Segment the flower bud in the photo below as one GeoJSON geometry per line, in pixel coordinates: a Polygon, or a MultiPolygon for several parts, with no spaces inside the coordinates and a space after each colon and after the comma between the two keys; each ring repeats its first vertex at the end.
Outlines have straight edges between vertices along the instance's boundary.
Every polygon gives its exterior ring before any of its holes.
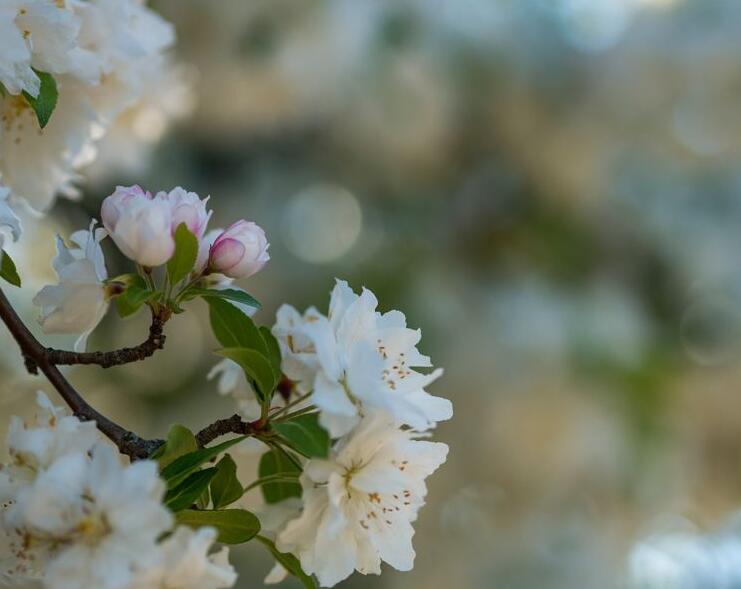
{"type": "Polygon", "coordinates": [[[230,226],[216,239],[210,249],[208,269],[212,272],[220,273],[231,278],[244,278],[252,275],[259,271],[269,259],[268,249],[269,245],[264,230],[254,223],[244,220],[240,220],[230,226]]]}
{"type": "Polygon", "coordinates": [[[193,233],[200,242],[204,235],[211,213],[206,208],[208,197],[202,200],[196,193],[187,191],[180,187],[176,187],[168,193],[162,192],[157,194],[156,198],[160,198],[170,203],[172,214],[172,228],[173,235],[179,225],[185,223],[190,232],[193,233]]]}
{"type": "Polygon", "coordinates": [[[104,200],[101,211],[101,215],[105,227],[113,240],[124,255],[142,265],[148,267],[159,266],[168,261],[174,253],[175,243],[172,234],[172,209],[170,203],[159,196],[153,198],[150,192],[145,192],[138,186],[117,187],[116,191],[104,200]]]}

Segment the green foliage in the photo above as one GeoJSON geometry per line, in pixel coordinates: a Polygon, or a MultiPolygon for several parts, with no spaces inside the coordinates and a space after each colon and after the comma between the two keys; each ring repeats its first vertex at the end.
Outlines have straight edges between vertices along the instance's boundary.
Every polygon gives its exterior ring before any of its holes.
{"type": "Polygon", "coordinates": [[[209,306],[211,327],[216,338],[225,348],[217,353],[235,361],[242,367],[249,381],[253,384],[260,399],[264,404],[268,404],[280,378],[280,351],[277,343],[267,329],[258,328],[251,319],[240,310],[228,302],[219,298],[207,297],[206,301],[209,306]]]}
{"type": "Polygon", "coordinates": [[[161,476],[166,482],[169,490],[175,488],[193,473],[200,469],[200,466],[214,458],[236,444],[244,440],[248,436],[241,436],[222,443],[216,446],[200,449],[183,455],[176,459],[161,471],[161,476]]]}
{"type": "Polygon", "coordinates": [[[12,285],[17,287],[21,287],[21,280],[14,262],[10,256],[4,250],[0,250],[0,277],[12,285]]]}
{"type": "Polygon", "coordinates": [[[165,505],[174,512],[176,512],[189,507],[198,501],[202,496],[217,473],[217,468],[214,467],[197,471],[187,477],[184,481],[174,488],[169,490],[166,495],[164,501],[165,505]]]}
{"type": "Polygon", "coordinates": [[[129,274],[122,277],[125,278],[124,284],[127,284],[126,289],[119,295],[115,299],[117,311],[122,318],[130,316],[137,312],[143,305],[159,296],[159,291],[153,291],[147,285],[145,280],[140,276],[136,274],[129,274]]]}
{"type": "Polygon", "coordinates": [[[216,466],[217,473],[211,483],[210,491],[214,509],[218,509],[224,507],[238,500],[243,494],[243,487],[236,475],[237,468],[236,464],[229,454],[226,454],[216,466]]]}
{"type": "Polygon", "coordinates": [[[306,574],[303,570],[300,563],[296,557],[289,553],[283,553],[278,550],[273,542],[264,536],[257,536],[257,540],[265,546],[266,546],[277,562],[279,562],[288,572],[294,576],[308,589],[316,589],[317,585],[313,577],[306,574]]]}
{"type": "Polygon", "coordinates": [[[263,403],[267,403],[279,380],[279,376],[275,373],[271,364],[267,357],[255,350],[243,348],[228,348],[217,351],[218,354],[234,361],[243,369],[249,381],[253,384],[258,397],[263,403]]]}
{"type": "Polygon", "coordinates": [[[198,445],[194,435],[188,428],[178,424],[174,424],[170,429],[166,443],[161,446],[153,453],[152,458],[157,459],[161,470],[177,459],[184,455],[198,450],[198,445]]]}
{"type": "Polygon", "coordinates": [[[167,273],[172,285],[177,284],[188,276],[194,268],[198,253],[198,241],[195,235],[194,236],[183,222],[177,228],[174,235],[175,245],[175,252],[167,264],[167,273]]]}
{"type": "MultiPolygon", "coordinates": [[[[285,474],[290,477],[296,477],[301,471],[299,467],[292,461],[285,451],[279,448],[275,447],[261,457],[259,465],[259,476],[263,478],[275,475],[285,474]]],[[[267,482],[261,486],[264,499],[268,503],[276,503],[291,497],[301,497],[301,485],[296,481],[288,480],[290,481],[281,481],[267,482]]]]}
{"type": "Polygon", "coordinates": [[[246,542],[256,536],[260,530],[260,523],[257,517],[249,511],[238,509],[229,509],[225,510],[184,510],[177,513],[175,517],[179,524],[186,525],[195,529],[206,526],[215,528],[218,532],[218,541],[227,544],[237,544],[246,542]]]}
{"type": "Polygon", "coordinates": [[[27,102],[35,112],[39,125],[42,129],[47,125],[57,104],[58,96],[58,92],[56,82],[52,75],[48,73],[34,70],[40,80],[40,89],[37,97],[34,97],[24,91],[23,96],[27,102]]]}
{"type": "Polygon", "coordinates": [[[288,442],[290,446],[305,456],[325,458],[329,454],[330,438],[328,433],[319,423],[317,413],[300,415],[288,421],[275,422],[271,425],[275,431],[288,442]]]}
{"type": "Polygon", "coordinates": [[[190,300],[199,297],[206,299],[219,299],[225,301],[231,301],[247,305],[256,309],[262,308],[260,302],[249,294],[239,289],[225,289],[221,290],[201,288],[189,288],[184,295],[184,300],[190,300]]]}

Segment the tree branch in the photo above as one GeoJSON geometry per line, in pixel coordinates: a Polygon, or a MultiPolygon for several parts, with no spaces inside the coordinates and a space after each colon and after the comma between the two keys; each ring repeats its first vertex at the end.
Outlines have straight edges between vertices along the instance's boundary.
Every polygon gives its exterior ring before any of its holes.
{"type": "Polygon", "coordinates": [[[261,419],[254,422],[244,422],[239,414],[235,414],[228,418],[220,419],[200,430],[195,436],[197,442],[199,447],[203,447],[219,437],[226,434],[231,433],[242,435],[253,435],[260,432],[264,429],[265,423],[261,419]]]}
{"type": "Polygon", "coordinates": [[[166,337],[163,333],[164,326],[171,313],[164,309],[158,313],[152,312],[152,320],[149,330],[149,338],[138,346],[125,348],[107,352],[87,352],[81,353],[50,348],[45,348],[46,357],[53,365],[96,365],[107,368],[143,360],[151,356],[158,350],[163,349],[166,337]]]}
{"type": "MultiPolygon", "coordinates": [[[[118,447],[121,453],[135,460],[148,458],[165,441],[157,439],[148,440],[124,428],[100,413],[90,405],[86,401],[57,368],[56,364],[97,364],[106,367],[124,363],[115,358],[129,358],[126,363],[147,357],[152,353],[139,357],[134,356],[161,348],[164,341],[161,328],[170,316],[153,315],[149,339],[140,346],[106,353],[96,352],[88,354],[80,354],[45,348],[27,328],[15,311],[0,287],[0,317],[17,343],[23,356],[26,367],[30,373],[37,374],[40,369],[71,410],[73,414],[83,421],[94,421],[98,429],[118,447]]],[[[242,435],[257,435],[265,433],[267,421],[261,418],[253,422],[246,422],[236,414],[228,418],[220,419],[205,427],[195,435],[198,445],[204,447],[219,437],[231,433],[242,435]]]]}
{"type": "Polygon", "coordinates": [[[122,453],[134,459],[145,458],[163,442],[159,440],[147,440],[113,422],[90,406],[62,374],[48,356],[47,351],[27,328],[13,308],[1,288],[0,291],[0,318],[6,325],[19,346],[27,367],[34,375],[39,369],[54,387],[70,408],[74,415],[84,421],[95,421],[98,429],[116,445],[122,453]]]}

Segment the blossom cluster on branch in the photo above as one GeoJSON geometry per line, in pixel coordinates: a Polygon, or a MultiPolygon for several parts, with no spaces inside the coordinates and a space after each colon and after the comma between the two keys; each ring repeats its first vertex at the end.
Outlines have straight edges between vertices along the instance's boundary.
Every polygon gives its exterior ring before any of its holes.
{"type": "MultiPolygon", "coordinates": [[[[273,584],[292,574],[307,587],[335,585],[353,573],[380,574],[382,561],[403,572],[414,566],[413,525],[427,495],[426,479],[447,459],[448,446],[428,439],[437,423],[452,418],[452,403],[425,391],[442,374],[418,348],[422,332],[409,328],[401,311],[380,312],[373,292],[355,293],[345,281],[336,281],[326,315],[314,308],[302,313],[284,304],[272,326],[258,325],[251,318],[261,303],[234,282],[254,276],[270,260],[268,237],[258,224],[241,218],[224,229],[210,228],[211,201],[181,187],[152,193],[139,186],[119,186],[103,200],[99,217],[67,238],[56,237],[57,254],[52,263],[58,282],[44,286],[34,298],[43,332],[77,335],[73,351],[47,348],[30,332],[0,287],[0,318],[17,344],[27,371],[45,376],[71,411],[56,407],[40,392],[35,422],[12,418],[7,441],[9,461],[0,468],[0,582],[40,581],[46,589],[216,589],[234,586],[237,575],[228,560],[228,546],[253,541],[265,547],[277,562],[265,581],[273,584]],[[198,301],[205,302],[221,360],[212,371],[220,393],[234,397],[236,413],[194,431],[174,424],[163,439],[145,439],[95,410],[59,369],[63,365],[97,365],[103,368],[144,360],[165,346],[165,325],[198,301]],[[107,351],[87,351],[88,337],[113,306],[122,319],[147,309],[152,319],[147,339],[139,346],[107,351]],[[238,445],[261,453],[257,476],[245,484],[229,451],[238,445]],[[130,272],[110,277],[104,250],[114,247],[131,263],[130,272]],[[265,504],[258,514],[242,508],[243,495],[259,488],[265,504]]],[[[0,0],[0,280],[20,287],[25,268],[17,268],[4,246],[22,234],[14,208],[22,199],[41,212],[48,208],[56,194],[70,192],[77,167],[88,157],[93,142],[122,109],[136,101],[146,83],[162,69],[173,34],[171,26],[137,0],[0,0]]]]}
{"type": "Polygon", "coordinates": [[[95,144],[123,111],[139,103],[150,85],[159,83],[169,68],[166,51],[175,41],[173,26],[138,0],[0,0],[0,185],[10,189],[13,199],[22,199],[39,212],[48,209],[59,192],[72,197],[77,193],[73,184],[81,167],[92,162],[95,156],[95,144]]]}
{"type": "Polygon", "coordinates": [[[137,186],[119,187],[101,203],[102,228],[94,221],[67,241],[57,236],[58,253],[53,262],[59,284],[45,286],[34,298],[44,332],[78,334],[75,352],[44,348],[16,324],[18,320],[0,296],[0,314],[16,338],[30,368],[40,367],[78,416],[63,416],[42,397],[43,414],[33,426],[14,419],[8,443],[12,461],[3,471],[0,522],[6,550],[0,557],[7,578],[40,577],[46,587],[228,587],[235,581],[224,551],[212,555],[212,543],[234,544],[256,539],[267,547],[278,562],[266,579],[273,583],[292,573],[308,586],[332,586],[354,572],[380,574],[382,561],[403,572],[413,567],[412,526],[427,494],[425,479],[447,459],[447,445],[427,440],[434,425],[453,416],[449,400],[430,395],[425,389],[442,374],[417,348],[422,332],[409,328],[401,311],[379,312],[377,299],[367,288],[357,295],[345,281],[336,281],[326,316],[313,307],[302,314],[288,304],[280,308],[273,328],[256,325],[251,316],[261,304],[232,282],[258,273],[269,260],[267,235],[255,222],[240,220],[225,229],[209,229],[210,201],[180,187],[154,193],[137,186]],[[163,326],[197,300],[205,301],[222,360],[211,373],[220,376],[219,391],[234,396],[238,413],[195,432],[174,425],[165,441],[144,440],[97,415],[54,367],[60,364],[98,364],[104,367],[141,360],[164,345],[163,326]],[[153,320],[149,339],[139,347],[109,352],[85,352],[86,340],[113,303],[122,319],[149,307],[153,320]],[[238,479],[236,464],[227,450],[238,443],[261,451],[258,478],[246,485],[238,479]],[[133,265],[132,272],[114,277],[108,276],[102,244],[109,238],[133,265]],[[235,506],[247,491],[259,487],[268,508],[258,515],[235,506]],[[116,451],[100,441],[93,422],[125,455],[142,460],[126,466],[116,451]],[[180,574],[185,552],[194,571],[180,574]],[[238,435],[213,446],[219,436],[238,435]]]}

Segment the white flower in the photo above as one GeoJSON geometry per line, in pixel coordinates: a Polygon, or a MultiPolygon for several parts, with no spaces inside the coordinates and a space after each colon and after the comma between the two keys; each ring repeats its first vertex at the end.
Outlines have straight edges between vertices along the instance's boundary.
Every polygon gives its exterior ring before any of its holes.
{"type": "Polygon", "coordinates": [[[344,281],[338,281],[332,293],[328,318],[313,312],[302,318],[290,309],[283,309],[275,332],[284,351],[289,350],[284,361],[286,370],[294,370],[293,361],[303,363],[306,368],[315,371],[312,400],[321,410],[320,421],[334,438],[346,434],[357,424],[363,415],[380,412],[419,431],[423,431],[452,416],[452,405],[449,400],[430,395],[424,389],[442,374],[441,368],[425,374],[416,371],[415,367],[431,367],[430,359],[420,354],[416,347],[421,337],[421,331],[407,328],[405,316],[399,310],[378,314],[376,297],[367,289],[357,296],[344,281]]]}
{"type": "Polygon", "coordinates": [[[293,306],[283,304],[276,313],[276,322],[272,329],[273,334],[279,343],[282,355],[282,370],[286,376],[296,383],[302,392],[307,392],[311,390],[315,376],[319,366],[316,350],[313,340],[304,333],[304,328],[310,324],[325,319],[315,307],[309,307],[302,316],[293,306]]]}
{"type": "Polygon", "coordinates": [[[7,441],[8,449],[12,462],[9,472],[14,477],[29,475],[31,479],[39,472],[47,468],[61,457],[71,454],[87,454],[100,439],[94,422],[82,422],[65,408],[55,407],[43,392],[37,392],[38,412],[34,421],[28,424],[16,416],[11,417],[7,441]]]}
{"type": "MultiPolygon", "coordinates": [[[[288,521],[294,519],[301,514],[302,503],[301,499],[293,497],[274,504],[264,504],[257,514],[259,518],[261,526],[261,534],[269,538],[274,540],[278,532],[283,529],[288,521]]],[[[277,584],[286,579],[289,573],[281,563],[277,561],[264,579],[264,583],[267,585],[277,584]]]]}
{"type": "Polygon", "coordinates": [[[5,240],[9,238],[15,241],[20,237],[21,231],[21,227],[20,222],[8,203],[8,198],[10,191],[7,187],[0,186],[0,250],[4,249],[5,240]]]}
{"type": "Polygon", "coordinates": [[[13,541],[13,533],[20,533],[27,549],[17,556],[30,560],[44,578],[44,586],[49,589],[78,589],[83,586],[102,589],[118,589],[132,583],[134,570],[154,562],[157,557],[156,541],[172,524],[172,516],[161,502],[165,489],[164,483],[158,476],[156,462],[142,461],[126,466],[122,465],[115,450],[109,446],[97,445],[90,456],[79,453],[64,455],[39,474],[31,484],[19,489],[13,501],[2,515],[2,527],[13,541]]]}
{"type": "Polygon", "coordinates": [[[632,550],[629,558],[630,578],[630,587],[637,589],[692,589],[733,588],[741,586],[741,535],[737,525],[735,528],[713,534],[703,535],[686,532],[655,535],[640,542],[632,550]]]}
{"type": "Polygon", "coordinates": [[[208,197],[202,200],[196,193],[187,191],[181,187],[177,187],[168,192],[161,192],[157,194],[155,198],[160,198],[170,204],[172,212],[172,217],[171,230],[174,233],[180,224],[185,224],[189,230],[200,242],[204,236],[212,211],[207,210],[208,197]]]}
{"type": "Polygon", "coordinates": [[[365,419],[350,437],[342,441],[331,460],[311,460],[306,465],[301,480],[303,490],[304,510],[299,518],[290,522],[278,536],[277,546],[279,550],[294,553],[300,560],[304,571],[317,576],[322,586],[333,586],[356,570],[364,574],[380,574],[380,565],[383,560],[398,570],[411,570],[415,554],[412,547],[413,523],[426,495],[425,479],[446,460],[448,448],[445,444],[414,440],[411,433],[400,429],[382,417],[365,419]]]}
{"type": "Polygon", "coordinates": [[[180,526],[172,534],[157,546],[157,562],[142,570],[127,589],[220,589],[234,586],[237,578],[236,573],[228,561],[228,547],[223,547],[218,553],[209,553],[216,538],[216,531],[211,528],[201,528],[196,531],[180,526]]]}
{"type": "Polygon", "coordinates": [[[118,186],[115,192],[106,198],[102,204],[101,215],[104,225],[113,240],[124,255],[145,267],[155,267],[166,263],[174,254],[175,244],[172,234],[172,208],[169,202],[160,195],[153,197],[138,186],[124,187],[118,186]]]}
{"type": "Polygon", "coordinates": [[[236,279],[249,277],[262,269],[270,258],[268,252],[269,245],[264,230],[253,222],[244,220],[240,220],[234,223],[215,239],[209,250],[208,268],[210,272],[215,272],[236,279]]]}
{"type": "Polygon", "coordinates": [[[59,284],[45,286],[36,296],[33,301],[35,305],[42,307],[41,316],[41,326],[46,333],[81,333],[75,345],[76,352],[84,350],[88,336],[102,319],[109,307],[104,282],[108,278],[100,242],[106,235],[105,229],[96,228],[93,220],[88,231],[78,231],[71,236],[71,240],[77,247],[69,248],[58,235],[57,246],[58,254],[53,261],[53,266],[59,277],[59,284]]]}
{"type": "Polygon", "coordinates": [[[0,97],[0,178],[15,196],[25,198],[33,208],[42,211],[48,209],[57,194],[75,196],[76,171],[95,159],[95,142],[103,136],[107,127],[127,108],[135,106],[141,97],[164,76],[169,65],[163,52],[174,40],[173,28],[138,0],[109,0],[52,2],[48,0],[4,0],[0,9],[0,81],[6,90],[0,97]],[[58,87],[58,103],[47,126],[41,129],[32,110],[21,95],[24,90],[36,97],[41,83],[31,67],[53,74],[58,87]]]}

